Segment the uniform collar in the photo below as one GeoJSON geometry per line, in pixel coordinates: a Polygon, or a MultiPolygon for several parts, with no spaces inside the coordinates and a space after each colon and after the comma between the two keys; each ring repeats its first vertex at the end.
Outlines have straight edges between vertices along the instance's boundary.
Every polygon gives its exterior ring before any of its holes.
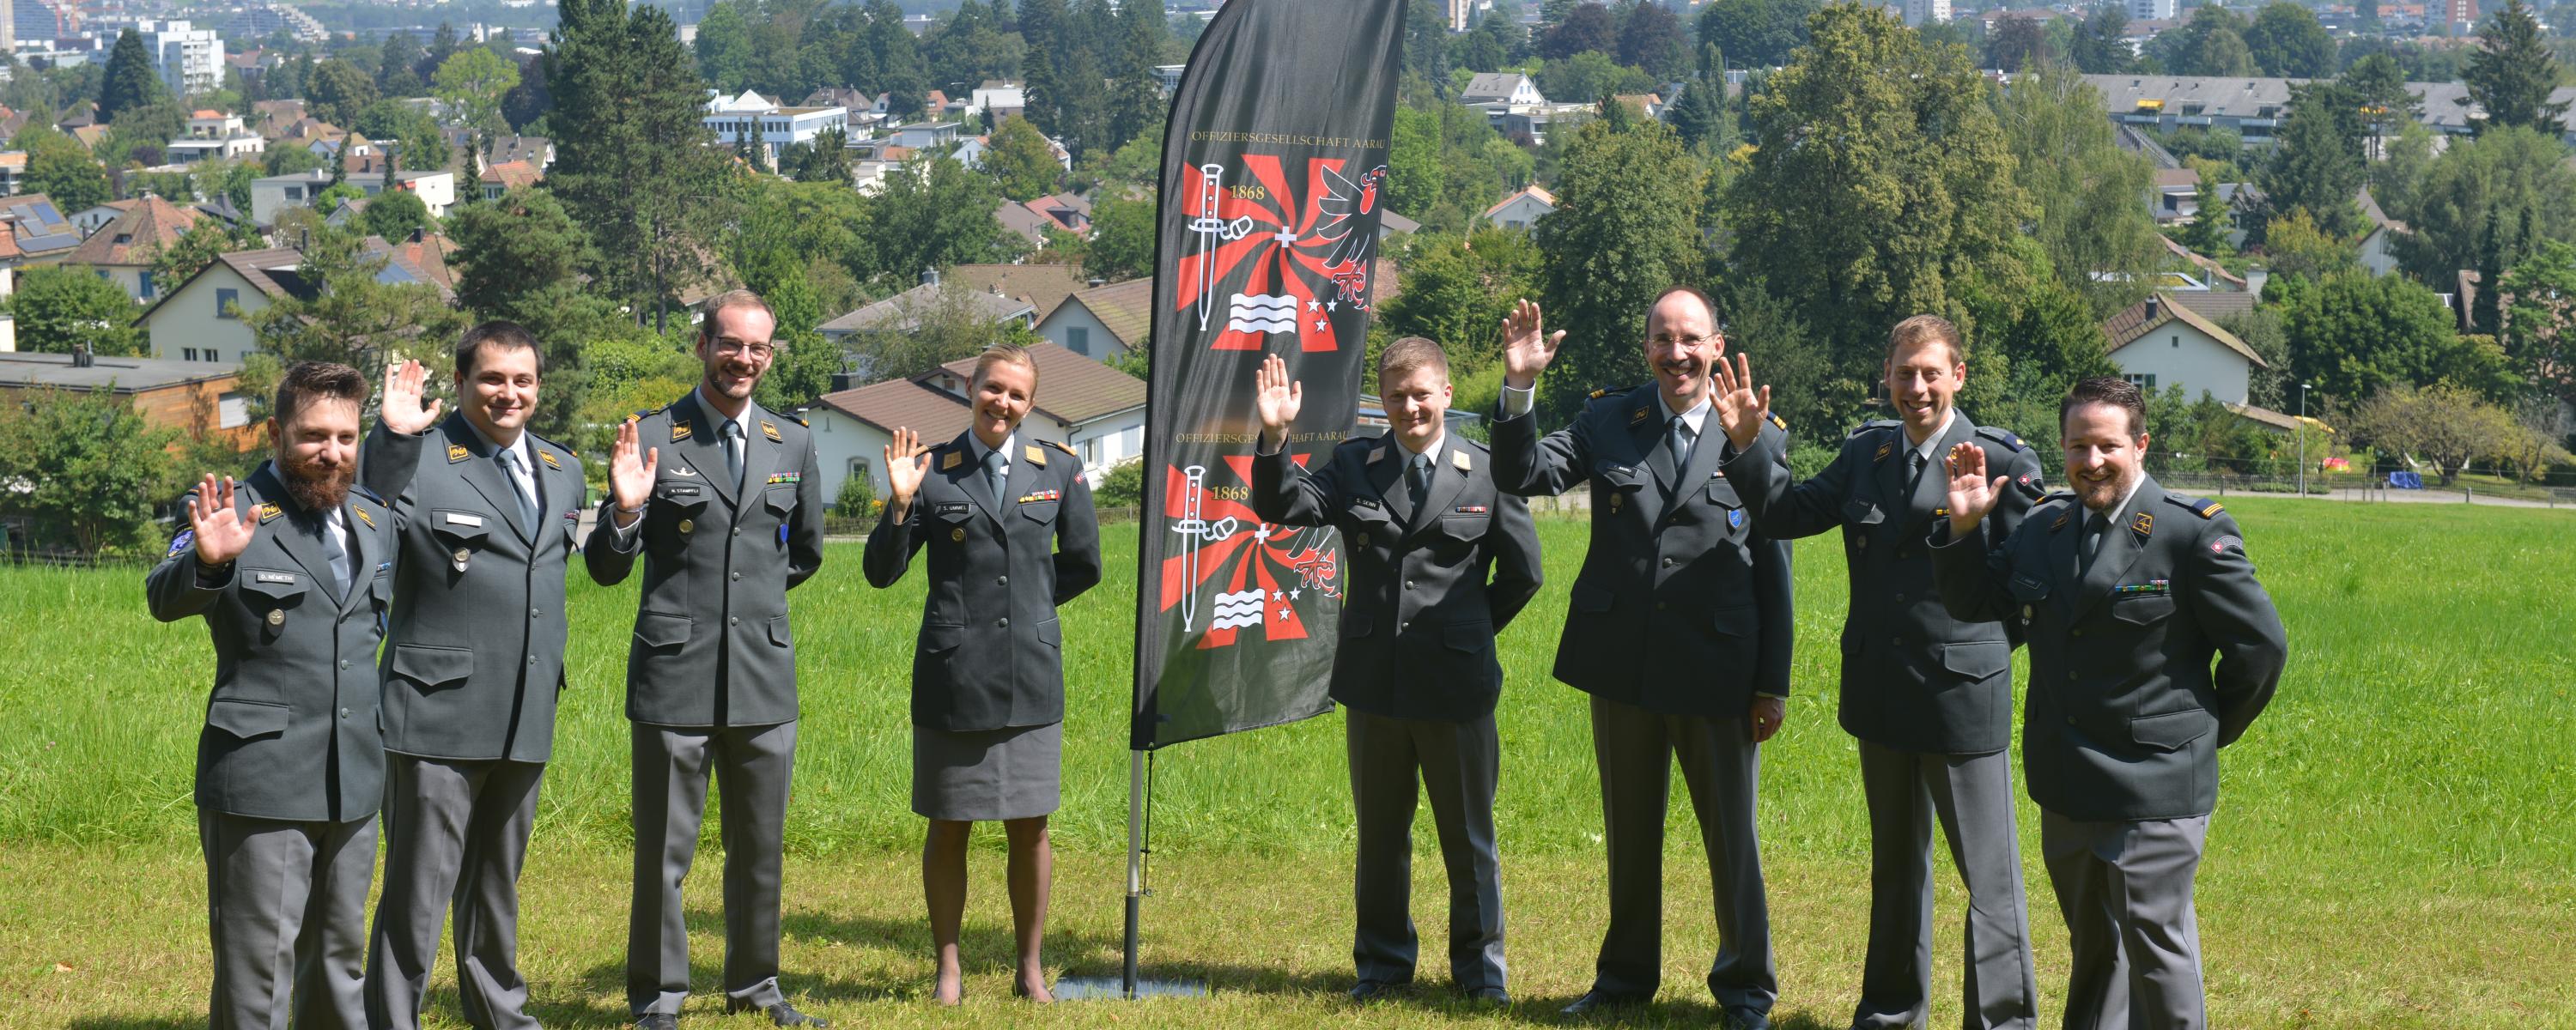
{"type": "Polygon", "coordinates": [[[1700,435],[1705,420],[1712,407],[1709,400],[1705,394],[1694,407],[1684,412],[1673,412],[1657,387],[1654,391],[1655,401],[1663,424],[1668,425],[1676,416],[1680,417],[1695,437],[1700,435]]]}
{"type": "Polygon", "coordinates": [[[500,445],[476,423],[459,412],[457,416],[472,435],[482,443],[487,452],[511,451],[517,456],[521,468],[533,471],[531,448],[528,435],[523,429],[515,441],[507,446],[500,445]]]}
{"type": "MultiPolygon", "coordinates": [[[[1945,411],[1943,420],[1921,443],[1912,445],[1912,449],[1917,453],[1929,464],[1941,443],[1949,433],[1958,417],[1957,409],[1953,407],[1945,411]]],[[[1900,423],[1898,430],[1900,434],[1905,434],[1905,427],[1900,423]]]]}
{"type": "Polygon", "coordinates": [[[969,455],[979,466],[987,454],[998,453],[1002,455],[1006,465],[1010,464],[1016,443],[1016,432],[1007,435],[999,448],[986,448],[980,438],[970,428],[966,434],[969,455]]]}
{"type": "Polygon", "coordinates": [[[725,438],[719,426],[729,421],[742,429],[744,438],[748,440],[751,428],[750,421],[752,413],[757,406],[756,402],[747,402],[739,416],[728,418],[707,397],[702,384],[692,390],[695,404],[703,414],[719,427],[714,435],[715,439],[720,442],[725,438]]]}
{"type": "MultiPolygon", "coordinates": [[[[1445,430],[1436,436],[1427,448],[1419,452],[1433,468],[1437,469],[1445,444],[1445,430]]],[[[1394,442],[1396,450],[1402,452],[1407,462],[1415,452],[1393,433],[1389,431],[1388,438],[1394,442]]]]}

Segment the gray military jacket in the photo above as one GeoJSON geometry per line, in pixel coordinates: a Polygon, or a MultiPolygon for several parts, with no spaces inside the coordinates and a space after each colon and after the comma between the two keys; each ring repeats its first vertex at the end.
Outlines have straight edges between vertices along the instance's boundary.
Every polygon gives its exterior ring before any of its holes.
{"type": "Polygon", "coordinates": [[[1414,509],[1404,478],[1404,451],[1388,437],[1346,439],[1309,472],[1284,450],[1254,458],[1251,507],[1264,522],[1296,526],[1330,525],[1340,530],[1348,558],[1341,577],[1344,590],[1329,694],[1338,704],[1385,717],[1462,722],[1491,714],[1503,683],[1495,637],[1538,591],[1542,580],[1538,540],[1524,500],[1497,491],[1491,475],[1492,458],[1483,446],[1453,435],[1443,445],[1421,509],[1414,509]]]}
{"type": "Polygon", "coordinates": [[[1492,427],[1493,478],[1502,491],[1521,496],[1554,495],[1588,484],[1592,500],[1590,544],[1576,581],[1552,675],[1574,688],[1664,714],[1740,718],[1757,693],[1788,696],[1793,611],[1790,549],[1757,529],[1721,465],[1723,435],[1710,422],[1686,469],[1671,468],[1654,384],[1596,393],[1569,426],[1540,438],[1531,414],[1498,420],[1492,427]]]}
{"type": "Polygon", "coordinates": [[[2079,542],[2088,513],[2070,494],[2050,494],[1999,547],[1979,538],[1948,540],[1944,523],[1930,538],[1939,590],[1954,616],[1967,620],[2024,619],[2031,656],[2022,749],[2028,791],[2041,808],[2083,822],[2170,819],[2210,814],[2217,790],[2216,750],[2238,739],[2270,700],[2286,660],[2285,631],[2246,554],[2238,528],[2217,503],[2167,493],[2149,477],[2108,525],[2089,575],[2079,575],[2079,542]]]}
{"type": "Polygon", "coordinates": [[[659,450],[656,480],[634,539],[622,543],[614,521],[614,496],[605,499],[584,549],[585,564],[594,580],[606,586],[623,582],[640,556],[646,571],[627,666],[628,718],[642,724],[683,727],[775,725],[798,718],[794,652],[785,594],[811,577],[822,563],[823,511],[815,452],[805,423],[752,404],[744,414],[749,427],[742,484],[729,483],[717,414],[703,410],[694,391],[668,407],[635,415],[640,447],[659,450]]]}
{"type": "Polygon", "coordinates": [[[149,610],[161,622],[203,615],[216,653],[215,681],[199,741],[195,777],[195,804],[232,815],[278,820],[346,822],[373,817],[382,799],[384,755],[377,714],[379,691],[374,663],[392,583],[392,515],[380,501],[355,488],[344,506],[352,583],[344,590],[332,574],[317,516],[298,508],[268,462],[235,489],[243,517],[259,523],[249,546],[227,570],[206,571],[197,560],[192,531],[183,531],[146,580],[149,610]]]}
{"type": "Polygon", "coordinates": [[[862,568],[870,585],[885,588],[902,579],[916,552],[928,549],[930,581],[913,663],[910,713],[914,725],[952,733],[1047,725],[1063,720],[1062,631],[1056,609],[1099,583],[1103,569],[1095,513],[1079,457],[1053,443],[1020,443],[1009,459],[1008,479],[996,511],[967,433],[929,453],[930,467],[905,519],[895,521],[889,508],[868,537],[862,568]]]}
{"type": "Polygon", "coordinates": [[[1752,446],[1723,464],[1762,532],[1782,540],[1811,536],[1840,527],[1845,546],[1850,598],[1841,643],[1839,721],[1854,737],[1909,752],[1967,755],[2000,752],[2009,742],[2013,701],[2009,654],[2014,641],[2003,622],[1958,620],[1941,604],[1924,538],[1946,514],[1948,449],[1973,440],[1987,451],[1992,469],[2013,479],[2002,500],[1976,531],[1994,545],[2006,539],[2043,492],[2037,456],[2008,431],[1975,425],[1963,411],[1956,413],[1933,449],[1931,461],[1908,491],[1908,455],[1914,450],[1899,422],[1875,421],[1858,428],[1847,438],[1833,462],[1813,479],[1791,485],[1784,434],[1768,424],[1752,446]]]}
{"type": "Polygon", "coordinates": [[[545,762],[550,756],[567,639],[566,574],[585,491],[581,462],[571,451],[528,433],[526,438],[540,505],[535,525],[523,525],[517,490],[495,457],[496,451],[460,412],[418,437],[394,433],[380,422],[365,441],[360,474],[371,490],[391,499],[398,539],[395,590],[382,667],[385,747],[396,753],[440,759],[545,762]]]}

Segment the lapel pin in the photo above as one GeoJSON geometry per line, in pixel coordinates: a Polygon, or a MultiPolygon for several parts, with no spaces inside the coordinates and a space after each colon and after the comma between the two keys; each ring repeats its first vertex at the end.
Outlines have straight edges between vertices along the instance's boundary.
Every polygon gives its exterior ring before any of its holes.
{"type": "Polygon", "coordinates": [[[691,423],[684,421],[674,421],[671,426],[670,437],[670,442],[675,443],[690,439],[693,431],[691,423]]]}
{"type": "Polygon", "coordinates": [[[783,443],[783,438],[775,423],[768,420],[761,420],[761,428],[764,436],[773,443],[783,443]]]}
{"type": "Polygon", "coordinates": [[[2132,530],[2140,536],[2145,537],[2150,535],[2154,520],[2151,513],[2141,512],[2136,515],[2131,524],[2132,530]]]}
{"type": "Polygon", "coordinates": [[[1471,472],[1473,468],[1472,460],[1464,450],[1454,450],[1453,455],[1452,465],[1461,472],[1471,472]]]}
{"type": "Polygon", "coordinates": [[[470,457],[470,451],[464,445],[452,444],[447,448],[447,460],[452,464],[463,462],[470,457]]]}
{"type": "Polygon", "coordinates": [[[952,470],[962,464],[963,457],[961,451],[951,450],[944,455],[940,467],[942,471],[952,470]]]}

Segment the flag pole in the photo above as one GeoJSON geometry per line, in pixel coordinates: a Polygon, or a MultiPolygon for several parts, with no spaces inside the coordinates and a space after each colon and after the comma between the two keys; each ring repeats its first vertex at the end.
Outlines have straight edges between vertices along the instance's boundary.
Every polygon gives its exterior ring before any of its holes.
{"type": "Polygon", "coordinates": [[[1139,973],[1141,903],[1147,893],[1146,866],[1151,752],[1144,749],[1131,749],[1128,819],[1127,886],[1124,907],[1123,953],[1119,977],[1068,977],[1059,981],[1054,992],[1059,1000],[1138,1000],[1150,997],[1201,997],[1209,993],[1203,980],[1146,980],[1139,973]]]}

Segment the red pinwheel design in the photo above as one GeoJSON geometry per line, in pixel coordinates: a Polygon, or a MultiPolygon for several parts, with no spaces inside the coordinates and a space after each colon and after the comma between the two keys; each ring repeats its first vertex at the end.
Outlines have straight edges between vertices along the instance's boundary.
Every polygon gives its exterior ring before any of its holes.
{"type": "MultiPolygon", "coordinates": [[[[1265,641],[1296,640],[1310,636],[1299,607],[1338,596],[1338,549],[1330,529],[1286,527],[1262,523],[1245,502],[1227,498],[1243,496],[1241,486],[1209,485],[1207,467],[1167,468],[1163,497],[1168,530],[1186,537],[1161,563],[1159,599],[1164,613],[1179,607],[1184,634],[1203,631],[1195,647],[1209,649],[1233,646],[1246,630],[1258,630],[1265,641]]],[[[1250,483],[1252,456],[1230,455],[1221,458],[1235,485],[1250,483]]]]}
{"type": "Polygon", "coordinates": [[[1182,197],[1194,241],[1177,262],[1176,312],[1194,312],[1212,350],[1264,350],[1270,334],[1295,334],[1302,351],[1337,351],[1342,336],[1357,333],[1357,324],[1336,326],[1337,319],[1369,310],[1371,260],[1382,204],[1383,165],[1353,179],[1344,175],[1345,159],[1307,159],[1302,184],[1294,183],[1278,155],[1248,154],[1242,158],[1242,174],[1230,185],[1224,164],[1202,165],[1200,185],[1182,197]]]}

